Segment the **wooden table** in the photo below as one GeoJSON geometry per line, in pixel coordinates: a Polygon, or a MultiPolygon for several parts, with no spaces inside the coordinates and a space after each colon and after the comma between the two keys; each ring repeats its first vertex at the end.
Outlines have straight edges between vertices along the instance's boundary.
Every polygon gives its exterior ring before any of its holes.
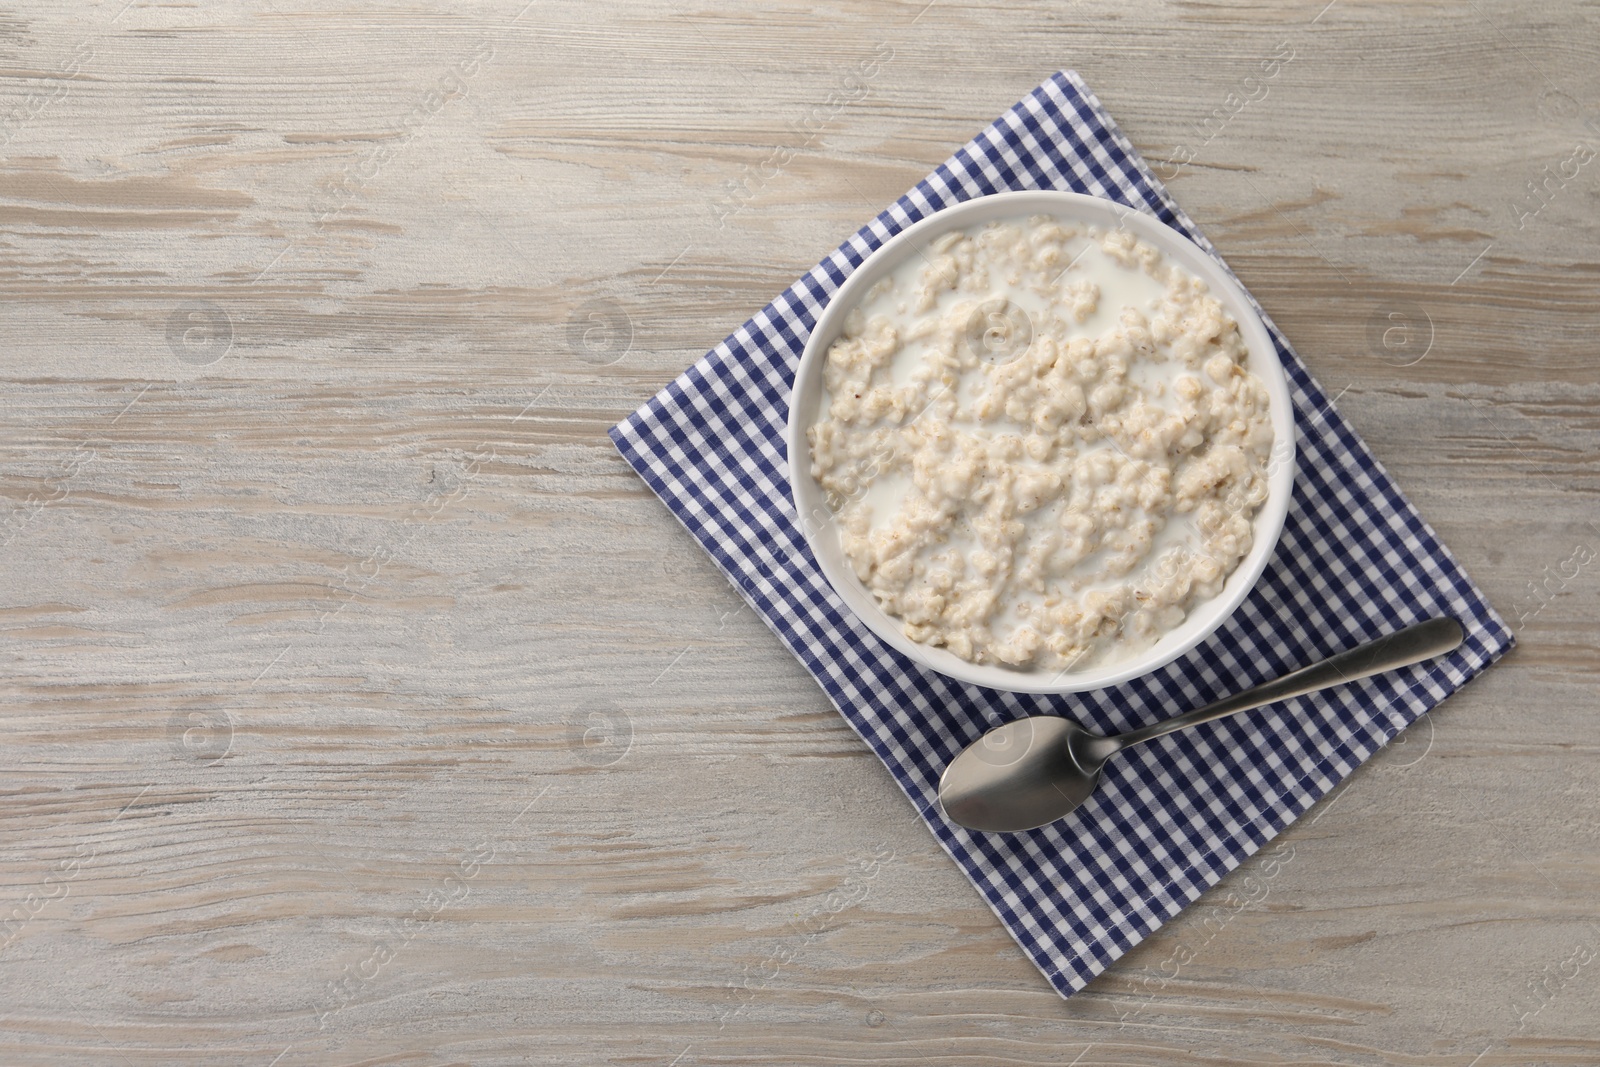
{"type": "Polygon", "coordinates": [[[5,669],[0,1064],[1218,1064],[1471,1065],[1600,1063],[1596,695],[1600,576],[1600,372],[1595,355],[1600,259],[1600,16],[1592,4],[1406,3],[742,3],[155,3],[26,1],[0,12],[0,277],[5,293],[0,609],[5,669]],[[1052,994],[821,693],[614,451],[604,432],[1015,100],[1064,65],[1082,72],[1508,620],[1522,646],[1380,755],[1281,839],[1068,1002],[1052,994]]]}

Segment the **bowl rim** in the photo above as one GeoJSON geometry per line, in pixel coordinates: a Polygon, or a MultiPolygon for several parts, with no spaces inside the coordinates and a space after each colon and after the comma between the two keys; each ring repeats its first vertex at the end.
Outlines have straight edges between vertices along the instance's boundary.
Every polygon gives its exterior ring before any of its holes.
{"type": "Polygon", "coordinates": [[[786,434],[791,500],[801,532],[829,587],[865,626],[888,645],[925,668],[959,681],[1002,691],[1037,694],[1067,694],[1107,688],[1159,670],[1193,650],[1231,618],[1253,590],[1280,541],[1291,498],[1296,464],[1295,422],[1286,373],[1271,336],[1254,303],[1218,258],[1152,215],[1108,199],[1073,192],[1042,190],[995,193],[947,205],[889,238],[855,267],[819,312],[804,347],[792,385],[786,434]],[[1271,357],[1252,359],[1249,368],[1268,389],[1274,440],[1268,463],[1268,495],[1252,523],[1252,549],[1226,579],[1222,591],[1190,610],[1183,622],[1138,656],[1103,667],[1077,672],[1014,669],[995,664],[974,664],[945,649],[913,642],[856,577],[834,535],[826,544],[819,535],[832,529],[832,513],[810,473],[808,428],[814,421],[823,391],[821,369],[828,349],[841,331],[844,319],[872,285],[914,253],[916,247],[950,231],[982,223],[1036,214],[1053,215],[1081,225],[1128,228],[1206,283],[1237,322],[1250,356],[1265,353],[1271,357]]]}

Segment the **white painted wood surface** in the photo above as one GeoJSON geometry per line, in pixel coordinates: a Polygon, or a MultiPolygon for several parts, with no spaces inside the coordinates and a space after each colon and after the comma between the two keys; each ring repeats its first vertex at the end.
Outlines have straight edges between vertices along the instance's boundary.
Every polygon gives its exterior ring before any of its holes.
{"type": "Polygon", "coordinates": [[[1600,579],[1600,369],[1595,354],[1600,255],[1600,13],[1592,3],[972,3],[370,3],[23,2],[0,6],[0,284],[6,301],[0,451],[4,805],[0,807],[0,1064],[1199,1064],[1600,1064],[1596,674],[1600,579]],[[1347,414],[1519,632],[1521,648],[1371,763],[1285,837],[1069,1002],[1052,994],[810,681],[613,451],[603,432],[1002,110],[1062,66],[1078,68],[1292,339],[1347,414]],[[1292,54],[1268,81],[1245,83],[1265,58],[1292,54]]]}

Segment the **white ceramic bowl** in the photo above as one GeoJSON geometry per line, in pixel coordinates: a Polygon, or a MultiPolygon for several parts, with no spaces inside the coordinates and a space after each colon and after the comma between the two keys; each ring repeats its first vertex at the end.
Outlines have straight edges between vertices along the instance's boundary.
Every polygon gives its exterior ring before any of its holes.
{"type": "Polygon", "coordinates": [[[959,680],[991,688],[1032,693],[1069,693],[1108,687],[1151,672],[1190,651],[1213,632],[1239,607],[1259,578],[1280,538],[1291,494],[1294,471],[1294,424],[1285,375],[1265,326],[1242,291],[1216,260],[1182,235],[1152,217],[1107,200],[1074,193],[1041,191],[992,194],[942,209],[894,236],[856,268],[820,315],[803,352],[793,390],[787,438],[793,496],[804,534],[829,583],[851,610],[882,640],[923,666],[959,680]],[[807,430],[816,420],[824,394],[823,367],[827,351],[842,329],[843,321],[876,282],[942,234],[992,221],[1041,214],[1107,230],[1122,226],[1207,284],[1238,324],[1249,354],[1247,368],[1263,382],[1269,394],[1275,442],[1268,468],[1269,496],[1254,518],[1254,546],[1227,579],[1220,594],[1192,608],[1184,622],[1138,656],[1082,671],[1028,670],[971,663],[946,650],[912,641],[858,580],[842,548],[822,492],[812,476],[807,430]]]}

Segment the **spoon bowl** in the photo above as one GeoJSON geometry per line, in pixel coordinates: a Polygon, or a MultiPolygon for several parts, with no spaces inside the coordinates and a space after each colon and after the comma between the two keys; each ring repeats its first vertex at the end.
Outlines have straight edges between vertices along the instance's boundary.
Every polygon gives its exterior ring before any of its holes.
{"type": "Polygon", "coordinates": [[[948,817],[968,828],[997,832],[1012,832],[1034,828],[1061,817],[1088,800],[1097,786],[1105,757],[1095,758],[1092,742],[1102,741],[1069,719],[1051,716],[1036,716],[1013,721],[991,730],[965,750],[947,768],[941,780],[940,800],[948,817]]]}

